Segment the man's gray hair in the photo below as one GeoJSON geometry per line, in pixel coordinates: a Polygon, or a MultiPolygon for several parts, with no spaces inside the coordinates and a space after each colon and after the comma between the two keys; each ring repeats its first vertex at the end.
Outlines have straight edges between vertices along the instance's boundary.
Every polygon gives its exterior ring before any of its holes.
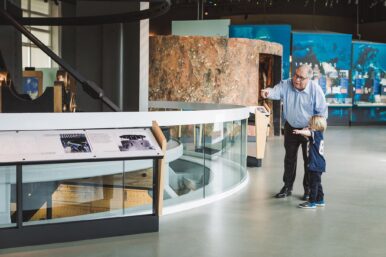
{"type": "Polygon", "coordinates": [[[313,71],[310,65],[306,64],[301,64],[297,69],[297,70],[304,69],[306,70],[307,78],[312,78],[313,75],[313,71]]]}

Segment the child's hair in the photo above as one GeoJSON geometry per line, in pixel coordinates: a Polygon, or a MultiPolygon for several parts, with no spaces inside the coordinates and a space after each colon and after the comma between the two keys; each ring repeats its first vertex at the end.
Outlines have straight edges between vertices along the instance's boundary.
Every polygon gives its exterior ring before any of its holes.
{"type": "Polygon", "coordinates": [[[319,131],[325,131],[327,128],[327,123],[325,117],[319,115],[315,115],[311,117],[310,123],[310,127],[312,130],[319,131]]]}

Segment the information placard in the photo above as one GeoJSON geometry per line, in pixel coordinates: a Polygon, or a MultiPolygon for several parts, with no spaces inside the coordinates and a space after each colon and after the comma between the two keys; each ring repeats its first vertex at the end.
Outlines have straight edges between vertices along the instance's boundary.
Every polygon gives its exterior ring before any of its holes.
{"type": "Polygon", "coordinates": [[[155,157],[162,156],[162,152],[152,132],[149,128],[107,129],[83,130],[65,130],[43,131],[14,131],[0,132],[0,163],[33,162],[79,160],[117,158],[155,157]]]}

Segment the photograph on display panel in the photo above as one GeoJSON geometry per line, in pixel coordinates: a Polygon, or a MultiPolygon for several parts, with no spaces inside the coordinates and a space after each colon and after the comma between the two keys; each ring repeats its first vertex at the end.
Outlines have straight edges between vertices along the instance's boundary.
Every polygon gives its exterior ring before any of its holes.
{"type": "Polygon", "coordinates": [[[72,153],[91,152],[91,148],[85,134],[60,134],[60,140],[63,146],[65,153],[72,153]]]}
{"type": "Polygon", "coordinates": [[[148,140],[145,135],[131,134],[120,135],[120,141],[119,150],[122,151],[129,151],[148,150],[153,150],[155,149],[153,145],[148,140]]]}
{"type": "Polygon", "coordinates": [[[93,153],[97,156],[110,156],[114,155],[119,156],[140,156],[159,155],[161,152],[160,148],[150,129],[146,128],[136,128],[134,129],[123,129],[91,130],[87,130],[86,134],[92,147],[93,153]]]}

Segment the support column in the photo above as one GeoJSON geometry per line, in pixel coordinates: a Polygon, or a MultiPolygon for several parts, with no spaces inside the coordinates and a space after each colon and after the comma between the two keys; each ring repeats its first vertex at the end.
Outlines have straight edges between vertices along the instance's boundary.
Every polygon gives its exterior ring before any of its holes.
{"type": "MultiPolygon", "coordinates": [[[[0,50],[3,57],[4,63],[0,63],[0,71],[4,70],[6,69],[10,74],[12,80],[16,89],[20,92],[22,92],[22,53],[21,34],[16,29],[11,26],[5,26],[0,23],[0,50]]],[[[0,8],[4,8],[4,0],[0,0],[0,8]]],[[[20,0],[13,0],[13,3],[20,6],[20,0]]]]}
{"type": "MultiPolygon", "coordinates": [[[[148,66],[149,52],[148,48],[149,26],[149,20],[145,20],[130,23],[118,24],[112,24],[93,26],[82,26],[76,27],[75,37],[67,41],[63,35],[62,42],[63,48],[68,50],[62,54],[64,59],[72,57],[71,48],[67,45],[74,44],[75,68],[79,70],[85,77],[96,82],[104,91],[107,96],[124,111],[147,111],[148,107],[148,66]]],[[[77,16],[88,15],[97,15],[119,13],[126,11],[144,9],[148,9],[148,3],[124,2],[98,2],[80,1],[75,7],[77,16]]],[[[98,100],[93,99],[79,88],[77,100],[81,110],[86,111],[112,111],[108,107],[104,105],[98,100]]]]}

